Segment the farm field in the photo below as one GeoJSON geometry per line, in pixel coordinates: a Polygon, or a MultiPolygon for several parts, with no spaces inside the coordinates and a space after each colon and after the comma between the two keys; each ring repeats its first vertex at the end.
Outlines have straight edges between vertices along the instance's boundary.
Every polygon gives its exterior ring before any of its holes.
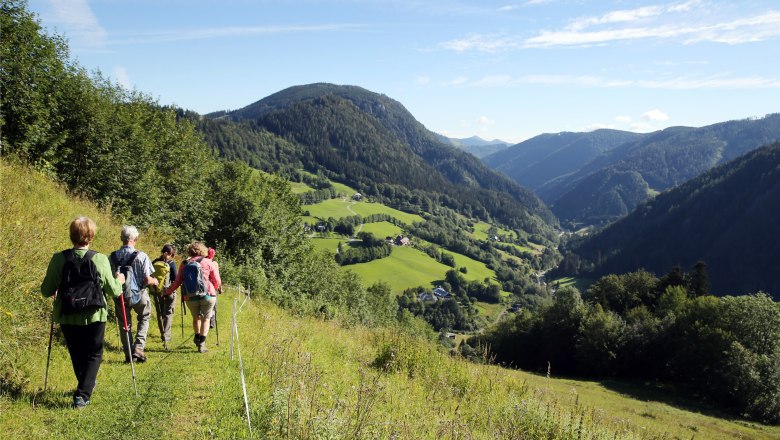
{"type": "Polygon", "coordinates": [[[350,200],[345,201],[342,199],[330,199],[317,204],[305,206],[305,210],[308,210],[311,216],[326,219],[330,217],[339,218],[355,215],[367,216],[373,214],[387,214],[407,224],[423,221],[422,217],[391,208],[383,204],[375,203],[358,202],[354,203],[350,200]]]}
{"type": "Polygon", "coordinates": [[[384,221],[383,222],[367,223],[363,225],[362,232],[368,232],[372,233],[375,237],[379,238],[383,238],[389,236],[394,237],[402,233],[402,229],[394,224],[384,221]]]}
{"type": "Polygon", "coordinates": [[[397,246],[393,248],[392,254],[388,257],[366,263],[344,266],[345,269],[351,270],[361,277],[367,286],[383,280],[390,285],[393,293],[400,294],[404,289],[419,286],[433,287],[432,282],[436,280],[443,280],[446,272],[450,267],[436,261],[421,251],[410,247],[397,246]]]}
{"type": "Polygon", "coordinates": [[[314,190],[306,184],[302,182],[294,182],[290,181],[291,188],[293,193],[298,194],[300,194],[314,190]]]}

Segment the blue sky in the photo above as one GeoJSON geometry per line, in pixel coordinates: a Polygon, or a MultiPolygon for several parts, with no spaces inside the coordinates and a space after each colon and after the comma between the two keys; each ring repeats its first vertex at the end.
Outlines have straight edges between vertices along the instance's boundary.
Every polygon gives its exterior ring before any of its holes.
{"type": "Polygon", "coordinates": [[[543,0],[510,1],[418,1],[350,0],[290,1],[234,0],[212,1],[188,0],[30,0],[30,9],[39,15],[44,26],[68,38],[72,57],[89,70],[97,69],[121,84],[149,94],[164,104],[173,104],[202,113],[243,107],[289,86],[318,82],[357,85],[400,101],[427,128],[452,137],[477,136],[517,142],[545,132],[585,131],[603,127],[642,132],[680,125],[695,126],[780,112],[780,3],[775,0],[607,1],[543,0]]]}

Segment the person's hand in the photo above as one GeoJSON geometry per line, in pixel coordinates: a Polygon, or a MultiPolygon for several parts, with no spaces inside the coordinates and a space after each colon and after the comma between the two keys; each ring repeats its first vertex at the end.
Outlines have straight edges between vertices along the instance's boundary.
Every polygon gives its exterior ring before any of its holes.
{"type": "Polygon", "coordinates": [[[116,273],[115,274],[115,278],[121,283],[119,284],[124,284],[126,280],[124,275],[122,273],[118,272],[116,273]]]}
{"type": "Polygon", "coordinates": [[[155,278],[150,278],[147,280],[147,284],[150,286],[158,286],[160,281],[155,278]]]}

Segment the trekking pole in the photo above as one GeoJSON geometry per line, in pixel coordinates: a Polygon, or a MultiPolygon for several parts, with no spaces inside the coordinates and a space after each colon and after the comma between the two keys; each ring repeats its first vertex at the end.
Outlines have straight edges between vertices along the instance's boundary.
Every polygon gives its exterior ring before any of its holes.
{"type": "Polygon", "coordinates": [[[219,346],[219,335],[218,324],[217,311],[217,307],[216,302],[214,308],[213,314],[214,313],[215,324],[216,338],[216,345],[219,346]]]}
{"type": "MultiPolygon", "coordinates": [[[[52,308],[52,314],[50,320],[50,330],[48,348],[47,360],[45,374],[45,380],[43,390],[44,393],[47,388],[49,367],[50,363],[51,352],[53,339],[54,325],[53,319],[54,315],[54,311],[52,308]]],[[[54,301],[56,301],[56,291],[54,297],[54,301]]]]}
{"type": "Polygon", "coordinates": [[[181,298],[181,308],[182,312],[181,317],[181,326],[182,338],[184,338],[184,317],[186,314],[186,309],[184,300],[184,296],[182,293],[181,298]]]}
{"type": "Polygon", "coordinates": [[[130,332],[127,322],[126,312],[123,295],[120,295],[120,299],[122,308],[122,312],[127,343],[127,351],[130,361],[133,381],[136,398],[138,398],[137,386],[133,360],[131,351],[130,332]]]}

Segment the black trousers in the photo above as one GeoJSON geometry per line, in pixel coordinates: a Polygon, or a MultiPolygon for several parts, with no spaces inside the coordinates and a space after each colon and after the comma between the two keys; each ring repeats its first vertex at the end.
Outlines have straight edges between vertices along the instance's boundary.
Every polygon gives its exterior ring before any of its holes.
{"type": "Polygon", "coordinates": [[[61,325],[61,329],[64,336],[78,384],[74,396],[80,396],[85,400],[89,400],[95,386],[97,373],[102,359],[106,322],[97,322],[87,325],[61,325]]]}

